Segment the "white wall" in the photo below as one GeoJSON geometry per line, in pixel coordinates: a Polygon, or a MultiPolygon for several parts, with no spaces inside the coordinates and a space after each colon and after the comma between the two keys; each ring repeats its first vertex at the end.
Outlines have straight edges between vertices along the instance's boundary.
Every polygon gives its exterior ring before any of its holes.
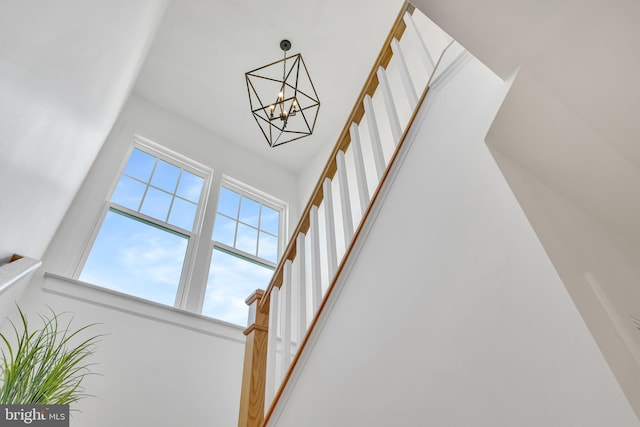
{"type": "Polygon", "coordinates": [[[640,414],[640,334],[632,316],[640,317],[640,289],[635,285],[640,278],[639,260],[638,221],[640,201],[636,194],[640,184],[640,170],[629,157],[616,150],[552,92],[540,84],[530,72],[520,71],[487,136],[487,143],[567,288],[638,414],[640,414]],[[602,312],[607,305],[611,307],[611,315],[602,312]],[[601,296],[596,295],[592,286],[595,279],[596,287],[601,296]],[[595,278],[588,282],[587,275],[595,278]]]}
{"type": "Polygon", "coordinates": [[[512,189],[579,310],[635,410],[640,414],[640,333],[633,319],[640,317],[636,284],[640,279],[637,261],[640,257],[640,253],[625,241],[619,238],[602,223],[577,206],[556,190],[550,187],[496,149],[493,153],[512,189]]]}
{"type": "MultiPolygon", "coordinates": [[[[78,263],[84,246],[98,218],[102,207],[117,173],[136,134],[173,150],[214,170],[212,202],[218,198],[216,186],[223,175],[227,175],[268,194],[289,203],[289,221],[297,220],[298,213],[297,198],[297,181],[292,175],[254,155],[228,142],[181,117],[176,116],[148,102],[134,94],[129,98],[104,147],[70,209],[47,253],[44,270],[71,277],[78,263]]],[[[194,280],[206,280],[206,272],[200,271],[194,280]]],[[[294,228],[290,224],[289,233],[294,228]]]]}
{"type": "MultiPolygon", "coordinates": [[[[48,305],[57,312],[68,311],[76,316],[77,324],[101,322],[99,331],[106,334],[96,355],[100,377],[91,378],[87,384],[88,393],[98,396],[81,402],[74,424],[79,426],[104,427],[127,425],[155,427],[174,427],[178,425],[235,425],[237,420],[244,350],[243,328],[173,309],[121,296],[60,278],[43,276],[42,271],[71,278],[117,173],[136,134],[151,140],[214,169],[214,184],[224,173],[284,201],[290,201],[291,218],[297,219],[297,181],[284,171],[202,129],[188,121],[167,112],[134,95],[128,101],[43,258],[43,268],[33,277],[25,296],[19,299],[20,306],[29,314],[45,313],[48,305]]],[[[0,295],[2,306],[11,306],[14,301],[8,301],[0,295]]],[[[199,271],[200,278],[205,281],[206,271],[199,271]]]]}
{"type": "MultiPolygon", "coordinates": [[[[244,345],[242,328],[217,322],[200,317],[134,301],[122,301],[109,294],[98,292],[91,294],[77,285],[52,278],[40,280],[45,291],[32,285],[28,294],[21,303],[21,308],[29,317],[33,329],[41,325],[36,314],[50,315],[49,307],[57,313],[69,313],[73,315],[72,329],[92,323],[100,323],[81,336],[87,337],[93,334],[104,334],[89,361],[96,364],[92,369],[97,375],[87,377],[83,384],[87,393],[91,395],[73,406],[71,425],[79,427],[111,427],[116,426],[163,427],[212,425],[231,426],[237,424],[244,345]]],[[[1,314],[19,322],[15,308],[1,314]]]]}
{"type": "Polygon", "coordinates": [[[415,138],[341,290],[306,355],[270,425],[284,426],[423,425],[446,426],[636,426],[640,425],[490,153],[483,140],[505,92],[506,85],[475,60],[470,62],[445,87],[431,93],[431,103],[424,120],[417,119],[415,138]]]}
{"type": "Polygon", "coordinates": [[[0,124],[0,191],[3,207],[0,211],[0,262],[15,253],[40,259],[113,124],[134,80],[165,7],[166,0],[144,0],[133,2],[125,0],[106,1],[94,0],[31,1],[10,0],[0,3],[0,124]]]}

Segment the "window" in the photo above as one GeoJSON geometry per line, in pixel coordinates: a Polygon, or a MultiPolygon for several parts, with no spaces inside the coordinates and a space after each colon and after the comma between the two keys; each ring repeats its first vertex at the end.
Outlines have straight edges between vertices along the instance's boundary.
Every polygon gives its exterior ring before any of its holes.
{"type": "Polygon", "coordinates": [[[207,174],[174,159],[168,159],[163,155],[148,148],[135,147],[132,152],[106,207],[102,224],[78,279],[168,305],[179,305],[178,297],[184,285],[184,267],[194,235],[194,225],[199,215],[200,203],[207,174]]]}
{"type": "Polygon", "coordinates": [[[253,194],[249,194],[227,181],[221,187],[212,241],[212,255],[202,313],[234,323],[243,322],[247,315],[247,307],[244,301],[257,288],[265,289],[269,283],[279,257],[279,237],[282,206],[253,194]]]}
{"type": "Polygon", "coordinates": [[[93,244],[81,263],[82,268],[77,276],[80,280],[163,304],[191,310],[228,322],[245,325],[248,309],[244,301],[257,288],[266,288],[274,271],[281,249],[286,205],[270,196],[225,177],[219,191],[210,191],[218,199],[218,203],[207,203],[213,172],[207,168],[153,144],[137,141],[134,146],[103,209],[102,217],[93,237],[93,244]],[[188,283],[195,270],[204,279],[208,268],[206,283],[188,283]],[[213,230],[203,228],[207,217],[214,217],[213,230]]]}
{"type": "Polygon", "coordinates": [[[214,241],[229,248],[235,248],[237,253],[255,256],[268,263],[276,263],[278,256],[279,211],[251,198],[240,194],[222,186],[220,194],[213,237],[214,241]]]}

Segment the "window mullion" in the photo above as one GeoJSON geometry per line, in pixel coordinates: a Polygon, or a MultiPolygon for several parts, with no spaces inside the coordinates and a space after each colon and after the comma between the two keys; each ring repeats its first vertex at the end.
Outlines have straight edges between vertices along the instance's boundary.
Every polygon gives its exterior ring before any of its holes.
{"type": "Polygon", "coordinates": [[[223,177],[218,203],[224,193],[224,205],[220,208],[223,212],[216,210],[214,217],[216,221],[220,219],[221,228],[215,235],[210,242],[210,249],[212,256],[210,260],[210,267],[215,269],[215,274],[209,274],[200,306],[203,314],[240,324],[245,322],[238,309],[230,310],[253,290],[266,287],[278,265],[272,261],[258,256],[261,239],[261,227],[265,226],[263,216],[267,207],[278,214],[277,235],[265,232],[263,238],[275,238],[275,254],[265,254],[269,258],[277,260],[281,251],[280,242],[284,234],[283,219],[286,214],[286,204],[257,190],[251,189],[228,177],[223,177]],[[235,218],[230,217],[232,209],[231,201],[237,196],[235,218]],[[253,247],[240,239],[246,230],[246,238],[252,238],[253,247]],[[213,300],[206,299],[214,295],[218,295],[213,300]]]}
{"type": "Polygon", "coordinates": [[[212,241],[213,247],[218,248],[224,251],[232,254],[241,258],[243,258],[263,266],[275,269],[278,265],[276,264],[252,254],[230,246],[220,242],[212,241]]]}
{"type": "Polygon", "coordinates": [[[240,218],[240,211],[243,197],[241,196],[238,201],[238,207],[235,220],[236,221],[235,228],[234,237],[234,241],[233,246],[235,247],[237,244],[238,228],[240,221],[239,216],[240,218]]]}
{"type": "Polygon", "coordinates": [[[111,209],[118,211],[132,217],[133,218],[137,218],[143,221],[151,224],[161,229],[165,229],[172,232],[185,237],[189,238],[193,237],[195,233],[156,219],[140,212],[137,212],[113,202],[107,202],[110,210],[111,209]]]}
{"type": "Polygon", "coordinates": [[[158,161],[157,157],[156,159],[150,175],[148,182],[145,183],[145,189],[141,198],[140,202],[138,206],[137,211],[140,211],[142,208],[142,206],[147,195],[149,189],[150,183],[152,179],[159,161],[158,161]]]}
{"type": "Polygon", "coordinates": [[[221,181],[221,176],[213,172],[205,183],[201,197],[204,201],[199,219],[199,224],[194,228],[198,230],[196,248],[191,268],[189,280],[181,290],[182,297],[178,306],[183,309],[199,313],[202,309],[212,253],[211,239],[214,227],[221,181]]]}
{"type": "Polygon", "coordinates": [[[166,218],[166,222],[168,223],[171,215],[171,211],[172,211],[175,199],[177,196],[177,190],[184,171],[181,168],[179,173],[177,181],[172,194],[172,198],[169,207],[166,218]]]}
{"type": "Polygon", "coordinates": [[[257,236],[256,243],[256,249],[255,251],[257,257],[259,253],[260,243],[261,223],[263,205],[261,204],[259,205],[258,218],[257,236]]]}

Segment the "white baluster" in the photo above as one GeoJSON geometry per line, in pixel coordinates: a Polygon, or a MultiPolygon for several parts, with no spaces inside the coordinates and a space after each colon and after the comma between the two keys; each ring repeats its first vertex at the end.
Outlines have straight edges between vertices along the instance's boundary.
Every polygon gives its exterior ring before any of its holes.
{"type": "Polygon", "coordinates": [[[268,408],[275,395],[276,389],[276,383],[280,381],[277,377],[277,349],[278,329],[279,307],[279,288],[274,287],[271,292],[270,297],[269,320],[268,340],[267,359],[267,366],[265,392],[265,410],[268,408]]]}
{"type": "Polygon", "coordinates": [[[307,325],[306,313],[307,307],[306,276],[306,261],[305,234],[299,233],[296,239],[296,261],[298,265],[298,295],[299,299],[298,306],[298,348],[306,335],[307,325]]]}
{"type": "Polygon", "coordinates": [[[310,251],[311,261],[311,279],[312,305],[314,314],[316,313],[320,305],[322,299],[320,250],[319,231],[318,206],[313,205],[310,210],[310,227],[311,247],[310,251]]]}
{"type": "Polygon", "coordinates": [[[284,264],[283,273],[283,280],[282,287],[284,288],[283,297],[283,308],[281,321],[283,325],[283,335],[282,339],[283,345],[283,356],[281,362],[283,376],[288,369],[291,360],[292,320],[292,260],[286,260],[284,264]]]}
{"type": "Polygon", "coordinates": [[[333,203],[332,184],[331,180],[327,177],[323,183],[323,197],[325,217],[325,227],[327,247],[328,273],[329,281],[332,281],[337,267],[337,256],[336,233],[335,219],[333,203]]]}
{"type": "Polygon", "coordinates": [[[386,70],[380,66],[377,71],[377,74],[380,85],[379,87],[382,93],[385,106],[389,120],[391,130],[394,144],[397,145],[400,140],[402,133],[401,125],[400,124],[397,111],[386,74],[386,70]]]}
{"type": "Polygon", "coordinates": [[[362,215],[364,215],[369,203],[370,198],[369,193],[362,151],[361,140],[360,140],[358,127],[355,123],[351,123],[350,130],[351,145],[353,152],[358,188],[359,199],[362,215]]]}
{"type": "Polygon", "coordinates": [[[413,35],[416,40],[419,47],[418,51],[423,62],[426,68],[428,73],[431,74],[435,66],[435,63],[429,52],[423,39],[411,15],[407,12],[404,13],[403,19],[407,27],[413,35]]]}
{"type": "Polygon", "coordinates": [[[354,232],[350,198],[349,195],[349,190],[345,158],[345,153],[341,150],[339,150],[336,157],[338,180],[340,194],[341,208],[343,220],[343,230],[345,242],[345,247],[348,247],[354,232]]]}
{"type": "Polygon", "coordinates": [[[365,95],[364,100],[365,111],[372,148],[378,183],[380,181],[384,173],[385,167],[385,163],[383,154],[381,141],[377,124],[377,121],[373,104],[372,99],[370,95],[365,95]]]}
{"type": "Polygon", "coordinates": [[[394,38],[391,43],[394,58],[398,59],[401,79],[405,90],[411,111],[414,109],[417,104],[418,100],[416,91],[412,81],[408,66],[407,67],[406,59],[397,39],[394,38]]]}

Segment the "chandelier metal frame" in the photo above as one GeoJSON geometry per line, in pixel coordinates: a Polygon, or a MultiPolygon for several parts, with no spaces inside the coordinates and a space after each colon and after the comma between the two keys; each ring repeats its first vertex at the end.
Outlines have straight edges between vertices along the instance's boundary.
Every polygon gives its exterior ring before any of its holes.
{"type": "Polygon", "coordinates": [[[294,141],[312,134],[315,127],[320,105],[319,99],[305,63],[300,53],[287,57],[287,52],[291,47],[291,43],[287,40],[281,40],[280,47],[284,53],[284,58],[245,73],[247,87],[252,115],[271,148],[294,141]],[[266,87],[274,92],[260,94],[260,90],[264,91],[266,87]],[[278,67],[282,67],[282,78],[277,74],[278,67]],[[271,99],[275,101],[265,103],[262,99],[271,99]]]}

